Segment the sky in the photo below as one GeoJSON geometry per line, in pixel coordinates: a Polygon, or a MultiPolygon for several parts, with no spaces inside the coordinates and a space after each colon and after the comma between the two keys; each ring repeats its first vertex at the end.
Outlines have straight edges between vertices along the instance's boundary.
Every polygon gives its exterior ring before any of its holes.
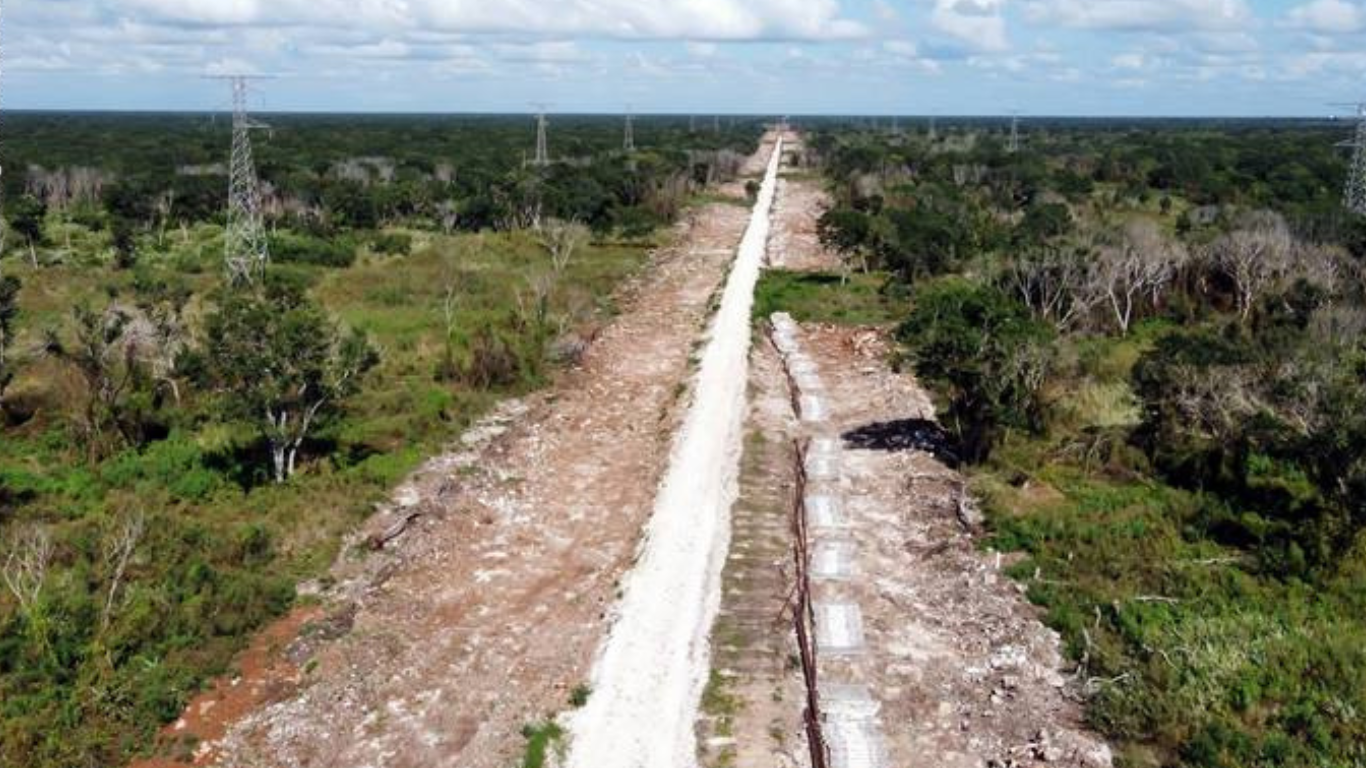
{"type": "Polygon", "coordinates": [[[418,112],[526,112],[531,102],[549,102],[551,112],[611,112],[725,114],[999,115],[1017,110],[1027,115],[1278,116],[1334,114],[1332,103],[1366,100],[1366,0],[4,0],[0,28],[0,104],[17,109],[212,110],[226,106],[227,89],[204,75],[247,73],[271,76],[255,85],[251,108],[260,111],[418,112]]]}

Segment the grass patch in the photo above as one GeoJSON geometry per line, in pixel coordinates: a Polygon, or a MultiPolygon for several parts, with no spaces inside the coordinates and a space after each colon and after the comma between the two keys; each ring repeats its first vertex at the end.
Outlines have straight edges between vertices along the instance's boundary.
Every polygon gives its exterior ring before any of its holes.
{"type": "Polygon", "coordinates": [[[906,304],[886,289],[887,276],[877,273],[851,274],[846,284],[837,273],[800,272],[784,270],[767,270],[761,277],[756,292],[754,317],[767,319],[774,312],[787,312],[800,322],[816,322],[849,325],[888,325],[902,320],[906,304]]]}
{"type": "Polygon", "coordinates": [[[571,707],[580,708],[586,705],[592,692],[591,687],[585,684],[578,684],[572,689],[568,700],[571,707]]]}
{"type": "Polygon", "coordinates": [[[1025,554],[1010,574],[1026,585],[1028,598],[1045,611],[1045,622],[1059,632],[1090,693],[1089,723],[1107,736],[1117,751],[1117,765],[1141,768],[1175,765],[1211,768],[1354,765],[1366,758],[1366,729],[1358,713],[1366,711],[1366,629],[1359,620],[1366,603],[1366,574],[1349,572],[1318,586],[1261,572],[1257,560],[1244,551],[1213,542],[1202,522],[1216,515],[1239,515],[1215,496],[1172,488],[1151,477],[1142,456],[1123,437],[1136,418],[1128,373],[1154,330],[1140,327],[1129,339],[1083,339],[1060,352],[1065,377],[1057,383],[1048,436],[1011,435],[987,464],[973,471],[972,484],[987,510],[991,548],[1025,554]]]}
{"type": "Polygon", "coordinates": [[[543,768],[552,749],[558,749],[562,744],[564,733],[563,728],[551,720],[538,724],[523,726],[522,733],[527,742],[520,768],[543,768]]]}

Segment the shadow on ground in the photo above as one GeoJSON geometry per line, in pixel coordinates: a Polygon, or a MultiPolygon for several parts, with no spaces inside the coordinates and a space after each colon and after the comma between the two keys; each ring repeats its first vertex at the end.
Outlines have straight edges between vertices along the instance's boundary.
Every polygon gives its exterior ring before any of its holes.
{"type": "Polygon", "coordinates": [[[905,419],[868,424],[845,433],[841,436],[849,448],[894,452],[917,450],[932,454],[935,458],[951,468],[956,468],[960,461],[953,438],[935,422],[924,419],[905,419]]]}

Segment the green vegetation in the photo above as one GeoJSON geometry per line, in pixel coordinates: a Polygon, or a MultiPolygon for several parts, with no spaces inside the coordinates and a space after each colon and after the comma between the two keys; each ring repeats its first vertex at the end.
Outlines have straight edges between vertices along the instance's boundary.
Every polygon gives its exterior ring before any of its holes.
{"type": "MultiPolygon", "coordinates": [[[[324,574],[345,535],[422,459],[440,450],[499,399],[544,385],[613,309],[613,290],[644,263],[655,231],[711,179],[726,177],[735,154],[755,145],[757,127],[697,137],[668,122],[637,132],[644,150],[633,165],[620,155],[615,120],[566,123],[556,150],[565,161],[544,169],[522,169],[515,148],[527,138],[521,119],[281,117],[257,155],[267,182],[273,264],[252,286],[227,286],[223,270],[222,203],[227,130],[194,116],[26,115],[8,121],[3,164],[29,172],[5,175],[9,250],[0,255],[0,596],[0,764],[32,766],[118,765],[151,749],[155,735],[213,675],[224,672],[251,633],[295,604],[294,584],[324,574]]],[[[539,729],[542,756],[554,733],[539,729]]]]}
{"type": "MultiPolygon", "coordinates": [[[[845,257],[851,270],[884,270],[911,299],[897,331],[907,363],[938,393],[944,425],[957,436],[972,482],[990,512],[991,547],[1025,554],[1012,571],[1063,636],[1089,700],[1089,720],[1112,740],[1124,766],[1353,766],[1366,761],[1366,734],[1359,716],[1366,704],[1366,459],[1366,352],[1360,331],[1366,310],[1366,224],[1341,212],[1336,201],[1345,167],[1326,126],[1305,123],[1114,123],[1053,121],[1014,156],[980,124],[960,123],[937,141],[830,126],[809,143],[835,194],[837,204],[821,223],[821,238],[845,257]]],[[[771,309],[790,299],[775,290],[771,309]]]]}
{"type": "Polygon", "coordinates": [[[564,734],[563,728],[552,720],[536,725],[528,725],[523,728],[522,735],[527,741],[522,762],[522,768],[543,768],[552,750],[560,747],[564,734]]]}
{"type": "Polygon", "coordinates": [[[776,311],[786,311],[799,321],[873,325],[890,325],[902,319],[904,298],[896,295],[895,286],[889,283],[886,274],[858,273],[844,277],[835,274],[766,269],[757,287],[754,311],[755,318],[766,318],[776,311]]]}
{"type": "Polygon", "coordinates": [[[580,708],[586,705],[590,696],[592,691],[591,687],[585,684],[577,684],[571,691],[569,698],[569,703],[572,708],[580,708]]]}

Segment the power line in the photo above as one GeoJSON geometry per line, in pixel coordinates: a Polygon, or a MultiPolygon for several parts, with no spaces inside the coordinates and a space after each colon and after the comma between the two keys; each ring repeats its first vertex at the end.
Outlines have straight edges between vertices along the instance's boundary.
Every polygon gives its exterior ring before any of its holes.
{"type": "Polygon", "coordinates": [[[249,283],[264,273],[265,266],[269,259],[268,246],[263,221],[261,192],[254,162],[250,131],[267,127],[249,118],[247,110],[248,84],[250,76],[235,75],[218,78],[229,81],[232,94],[233,132],[231,155],[227,221],[225,236],[225,265],[230,280],[236,284],[249,283]]]}

